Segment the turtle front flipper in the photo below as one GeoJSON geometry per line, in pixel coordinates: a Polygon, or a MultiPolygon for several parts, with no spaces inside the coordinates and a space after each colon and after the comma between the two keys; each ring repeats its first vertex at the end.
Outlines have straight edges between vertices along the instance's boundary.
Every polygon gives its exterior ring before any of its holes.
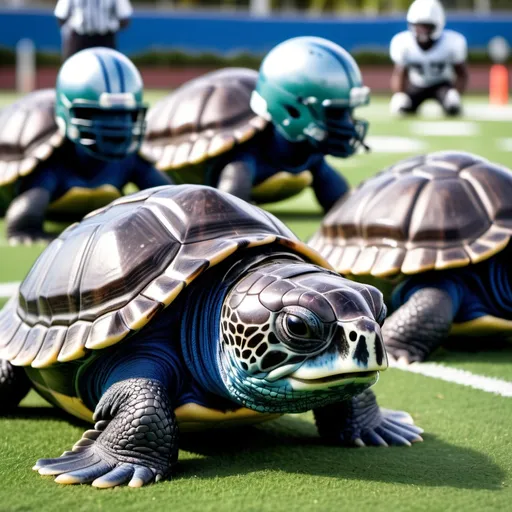
{"type": "Polygon", "coordinates": [[[371,390],[367,390],[362,393],[346,401],[326,406],[314,410],[315,419],[320,436],[330,442],[347,446],[378,446],[401,445],[409,446],[414,442],[423,441],[420,435],[424,430],[413,424],[412,417],[408,413],[379,408],[374,394],[371,390]]]}
{"type": "Polygon", "coordinates": [[[93,430],[87,430],[71,451],[65,452],[60,458],[40,459],[33,468],[43,475],[57,475],[56,482],[63,484],[91,483],[94,487],[105,488],[112,487],[126,483],[131,487],[139,487],[168,476],[177,460],[178,454],[178,428],[165,388],[159,381],[152,379],[134,378],[118,382],[110,387],[97,405],[94,416],[95,425],[93,430]]]}
{"type": "Polygon", "coordinates": [[[437,288],[424,288],[412,294],[407,302],[386,319],[382,331],[385,346],[389,356],[397,361],[407,363],[424,361],[432,351],[439,346],[449,333],[455,313],[453,301],[449,293],[437,288]]]}
{"type": "Polygon", "coordinates": [[[30,389],[31,385],[25,371],[22,367],[13,366],[10,362],[0,359],[0,415],[16,407],[22,399],[26,396],[30,389]]]}
{"type": "Polygon", "coordinates": [[[46,211],[50,202],[50,192],[43,187],[37,187],[26,191],[13,200],[6,213],[7,237],[11,245],[28,244],[38,242],[49,242],[53,237],[43,231],[43,224],[46,211]]]}

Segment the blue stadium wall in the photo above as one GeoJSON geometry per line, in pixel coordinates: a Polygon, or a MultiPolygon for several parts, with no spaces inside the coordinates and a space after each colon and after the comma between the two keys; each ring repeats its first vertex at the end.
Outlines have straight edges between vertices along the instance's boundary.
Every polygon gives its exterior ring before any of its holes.
{"type": "MultiPolygon", "coordinates": [[[[131,55],[153,50],[173,49],[194,53],[210,52],[224,55],[245,52],[261,55],[284,39],[301,35],[314,35],[328,38],[342,45],[349,51],[380,49],[386,49],[393,34],[406,28],[404,16],[329,18],[319,18],[275,16],[268,18],[260,18],[242,14],[178,13],[155,11],[137,11],[130,27],[119,36],[119,50],[131,55]]],[[[56,21],[50,10],[20,10],[0,8],[0,47],[13,48],[21,38],[31,38],[39,51],[59,51],[61,40],[56,21]]],[[[470,49],[484,49],[492,37],[502,34],[512,46],[512,14],[498,14],[490,16],[450,15],[447,27],[465,33],[470,49]]]]}

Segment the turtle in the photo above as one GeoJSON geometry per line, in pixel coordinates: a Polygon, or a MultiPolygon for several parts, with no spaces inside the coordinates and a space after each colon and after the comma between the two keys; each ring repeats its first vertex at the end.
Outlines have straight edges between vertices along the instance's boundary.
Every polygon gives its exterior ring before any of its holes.
{"type": "Polygon", "coordinates": [[[175,182],[210,185],[257,204],[276,202],[294,196],[311,185],[322,208],[326,211],[348,190],[348,183],[324,158],[329,155],[345,158],[354,154],[359,147],[363,148],[368,122],[352,118],[354,107],[368,104],[370,89],[363,85],[360,71],[354,59],[341,47],[325,39],[313,37],[300,37],[288,40],[273,48],[262,62],[259,72],[246,68],[226,68],[208,73],[186,83],[157,102],[148,112],[146,136],[141,151],[158,169],[169,173],[175,182]]]}
{"type": "Polygon", "coordinates": [[[49,88],[32,92],[0,111],[0,210],[5,217],[8,240],[14,244],[50,240],[54,236],[43,231],[43,223],[45,219],[69,222],[77,221],[85,215],[121,196],[126,185],[133,182],[140,189],[173,183],[170,178],[156,169],[149,161],[138,154],[145,126],[146,107],[142,102],[143,84],[139,73],[131,61],[117,51],[105,48],[94,48],[78,52],[65,62],[59,71],[55,89],[49,88]]]}
{"type": "Polygon", "coordinates": [[[474,154],[456,151],[440,151],[412,157],[402,160],[365,181],[331,210],[309,242],[310,246],[317,250],[343,275],[378,286],[384,293],[391,312],[382,330],[386,349],[392,360],[407,364],[426,360],[435,349],[445,343],[459,345],[477,337],[508,338],[512,333],[512,297],[509,284],[511,250],[509,242],[512,231],[512,170],[474,154]]]}
{"type": "Polygon", "coordinates": [[[421,440],[421,430],[405,412],[380,409],[370,388],[388,364],[379,329],[387,311],[380,292],[374,287],[352,282],[338,275],[321,256],[297,239],[282,222],[260,208],[214,188],[200,185],[171,185],[148,189],[119,199],[64,230],[42,253],[13,297],[0,313],[0,411],[14,408],[30,386],[55,405],[80,418],[95,423],[74,447],[58,458],[39,459],[34,468],[44,475],[57,475],[56,482],[66,484],[91,482],[95,487],[111,487],[126,482],[135,487],[172,475],[178,457],[178,431],[259,422],[290,412],[314,411],[320,435],[327,441],[341,445],[406,445],[421,440]]]}

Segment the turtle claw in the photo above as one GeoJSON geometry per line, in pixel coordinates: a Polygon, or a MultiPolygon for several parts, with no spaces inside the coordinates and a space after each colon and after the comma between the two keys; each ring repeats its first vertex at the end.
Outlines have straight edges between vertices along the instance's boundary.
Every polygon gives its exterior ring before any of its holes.
{"type": "Polygon", "coordinates": [[[106,462],[100,460],[94,464],[74,471],[65,472],[58,475],[55,480],[56,483],[65,484],[78,484],[89,483],[109,472],[112,470],[112,466],[106,462]]]}
{"type": "Polygon", "coordinates": [[[412,443],[424,441],[420,435],[424,430],[408,422],[413,420],[408,413],[397,411],[381,409],[381,420],[377,425],[365,429],[359,432],[357,438],[352,438],[351,444],[357,446],[379,446],[383,447],[394,446],[411,446],[412,443]]]}
{"type": "MultiPolygon", "coordinates": [[[[424,441],[420,435],[424,430],[413,424],[408,423],[396,418],[402,411],[395,411],[381,410],[382,419],[378,426],[375,428],[375,432],[379,434],[389,445],[400,445],[411,446],[412,443],[424,441]]],[[[409,416],[406,412],[401,414],[409,416]]]]}
{"type": "Polygon", "coordinates": [[[423,355],[417,352],[411,352],[405,349],[394,349],[387,346],[387,350],[388,360],[391,366],[407,366],[413,363],[418,362],[422,362],[426,359],[423,355]]]}
{"type": "Polygon", "coordinates": [[[109,488],[127,483],[129,487],[138,488],[151,483],[154,481],[157,482],[163,477],[154,470],[140,465],[125,463],[99,478],[95,479],[92,483],[92,487],[103,488],[109,488]]]}
{"type": "Polygon", "coordinates": [[[43,475],[56,476],[55,482],[63,485],[92,483],[95,488],[108,488],[128,483],[132,487],[140,487],[146,484],[153,482],[158,475],[157,471],[134,463],[119,462],[99,445],[94,444],[79,452],[75,452],[53,459],[40,459],[33,468],[43,475]]]}
{"type": "MultiPolygon", "coordinates": [[[[141,466],[135,466],[135,470],[133,476],[128,485],[130,487],[135,487],[133,488],[141,487],[146,484],[152,481],[154,477],[153,471],[145,467],[141,466]]],[[[155,478],[156,482],[161,479],[161,475],[157,474],[155,478]]]]}
{"type": "Polygon", "coordinates": [[[381,436],[379,436],[375,431],[369,430],[362,436],[365,438],[366,442],[359,438],[359,439],[354,440],[354,445],[360,447],[373,446],[377,446],[388,447],[388,445],[381,436]]]}
{"type": "Polygon", "coordinates": [[[400,445],[411,446],[413,442],[423,441],[420,435],[424,430],[415,425],[411,416],[406,412],[380,408],[372,391],[368,389],[362,393],[342,403],[330,405],[314,410],[315,418],[320,435],[330,442],[347,446],[380,446],[385,447],[393,445],[400,445]]]}
{"type": "MultiPolygon", "coordinates": [[[[380,408],[381,413],[385,415],[388,419],[392,419],[399,422],[410,425],[414,425],[414,421],[411,415],[404,411],[393,410],[384,408],[380,408]]],[[[419,427],[414,427],[419,430],[424,431],[419,427]]]]}
{"type": "Polygon", "coordinates": [[[92,482],[92,487],[103,488],[109,488],[121,485],[125,483],[131,479],[133,474],[133,468],[131,464],[122,464],[109,472],[96,479],[92,482]]]}
{"type": "Polygon", "coordinates": [[[61,457],[38,460],[34,468],[42,475],[53,475],[58,484],[82,484],[89,483],[98,488],[108,488],[126,484],[131,487],[139,487],[159,480],[169,474],[177,458],[177,427],[166,394],[166,390],[159,382],[146,379],[129,379],[113,385],[102,398],[97,408],[96,423],[93,429],[87,430],[70,451],[65,451],[61,457]],[[108,414],[107,419],[101,414],[108,414]]]}

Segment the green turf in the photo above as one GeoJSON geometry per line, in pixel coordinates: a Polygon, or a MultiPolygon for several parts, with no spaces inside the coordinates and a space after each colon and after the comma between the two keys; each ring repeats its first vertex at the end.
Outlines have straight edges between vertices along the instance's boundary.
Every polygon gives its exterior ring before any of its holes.
{"type": "Polygon", "coordinates": [[[70,424],[54,410],[41,407],[41,402],[32,396],[13,418],[2,420],[0,472],[3,476],[0,503],[9,503],[8,510],[53,510],[74,509],[135,510],[146,505],[156,510],[167,510],[171,503],[174,510],[343,510],[356,506],[360,510],[506,510],[511,497],[512,439],[510,432],[511,410],[504,408],[506,399],[420,376],[389,369],[376,386],[380,402],[388,407],[407,409],[427,431],[424,442],[409,448],[390,448],[346,449],[322,446],[316,435],[310,414],[289,416],[268,425],[225,432],[183,435],[179,472],[176,480],[139,490],[124,488],[104,492],[84,487],[62,487],[27,470],[38,456],[55,456],[78,439],[84,427],[70,424]]]}
{"type": "MultiPolygon", "coordinates": [[[[178,475],[175,480],[141,489],[122,488],[101,492],[87,487],[67,487],[55,485],[50,477],[43,478],[29,469],[38,457],[57,456],[79,438],[85,426],[69,420],[49,407],[35,394],[29,395],[15,415],[0,421],[0,510],[12,511],[43,510],[86,510],[263,511],[297,510],[312,511],[368,510],[409,511],[509,510],[512,499],[512,399],[393,369],[383,373],[375,389],[381,406],[408,410],[426,431],[425,442],[409,448],[367,449],[344,449],[323,446],[317,436],[310,414],[289,416],[263,426],[222,432],[183,436],[178,475]]],[[[386,101],[378,97],[370,108],[359,111],[371,120],[370,135],[390,135],[419,139],[428,145],[427,150],[448,148],[472,151],[512,167],[512,153],[498,149],[497,138],[512,138],[512,122],[476,122],[480,134],[472,137],[452,136],[423,137],[412,134],[413,120],[391,121],[386,114],[386,101]]],[[[498,347],[483,341],[481,346],[444,348],[435,354],[434,361],[476,373],[512,381],[512,345],[498,347]]],[[[309,190],[300,196],[267,208],[283,219],[304,241],[318,228],[322,213],[309,190]]],[[[0,241],[0,283],[21,280],[42,247],[8,247],[0,241]]],[[[375,152],[343,161],[332,161],[354,184],[410,153],[392,154],[375,152]]],[[[153,101],[162,93],[149,93],[148,98],[153,101]]],[[[486,101],[481,98],[468,100],[470,104],[486,101]]]]}

